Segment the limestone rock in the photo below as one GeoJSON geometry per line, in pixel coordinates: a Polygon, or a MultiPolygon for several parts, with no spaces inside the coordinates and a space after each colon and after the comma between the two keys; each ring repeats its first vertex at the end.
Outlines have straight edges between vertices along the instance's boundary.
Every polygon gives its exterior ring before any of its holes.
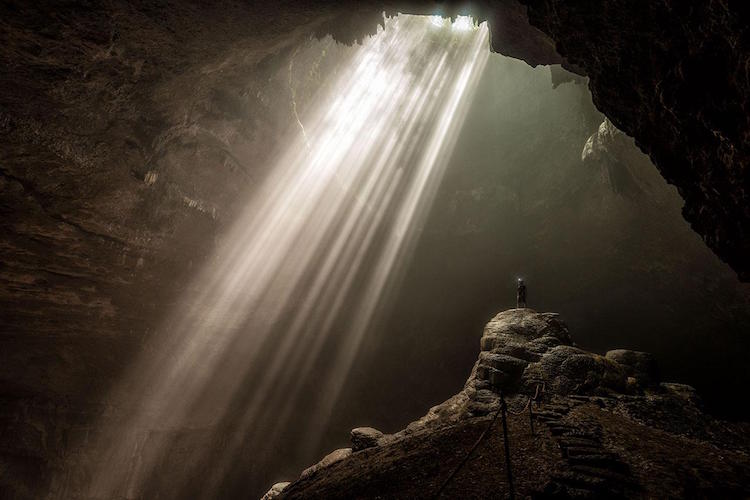
{"type": "Polygon", "coordinates": [[[523,360],[506,354],[481,352],[480,355],[480,365],[488,366],[506,373],[512,376],[516,376],[520,375],[528,364],[528,361],[523,360]]]}
{"type": "Polygon", "coordinates": [[[686,384],[672,383],[661,383],[660,386],[671,394],[683,400],[689,404],[698,407],[702,407],[702,401],[696,390],[691,386],[686,384]]]}
{"type": "MultiPolygon", "coordinates": [[[[415,498],[423,495],[414,478],[433,477],[442,456],[452,463],[438,475],[449,475],[456,459],[469,449],[498,409],[502,392],[509,409],[508,424],[517,450],[527,450],[526,462],[519,456],[515,457],[520,476],[527,475],[527,481],[519,481],[527,497],[584,498],[632,498],[669,496],[680,484],[690,484],[679,496],[687,496],[694,484],[715,473],[723,477],[720,487],[745,498],[750,467],[746,452],[750,428],[717,421],[703,411],[694,388],[682,384],[656,383],[655,361],[649,353],[624,350],[610,351],[604,356],[575,347],[567,329],[557,315],[519,309],[500,313],[487,324],[482,341],[482,351],[463,389],[402,431],[388,436],[368,427],[352,429],[352,449],[373,448],[367,453],[356,453],[348,459],[347,466],[322,474],[313,473],[351,455],[353,449],[337,450],[303,473],[284,493],[289,498],[369,496],[372,491],[389,498],[415,498]],[[541,399],[534,407],[536,434],[528,432],[528,414],[521,412],[539,386],[541,399]],[[671,475],[669,481],[652,480],[654,467],[671,475]],[[539,449],[560,450],[560,455],[539,453],[539,449]],[[683,460],[692,461],[690,467],[683,467],[683,460]],[[540,440],[548,443],[540,448],[540,440]]],[[[475,467],[487,467],[454,486],[453,497],[489,498],[497,495],[497,481],[486,479],[498,470],[496,461],[477,458],[475,467]]],[[[713,484],[706,482],[704,491],[710,497],[718,493],[713,484]]]]}
{"type": "Polygon", "coordinates": [[[552,346],[572,344],[566,325],[559,318],[557,314],[549,313],[538,313],[529,308],[506,310],[495,316],[486,326],[480,343],[482,351],[475,372],[477,380],[489,382],[493,388],[507,390],[516,388],[529,364],[539,361],[544,353],[552,346]]]}
{"type": "Polygon", "coordinates": [[[280,482],[274,484],[263,496],[260,500],[271,500],[280,496],[285,488],[291,483],[289,482],[280,482]]]}
{"type": "Polygon", "coordinates": [[[652,354],[644,352],[621,349],[611,350],[606,353],[606,358],[611,360],[623,367],[628,376],[634,377],[639,384],[643,386],[651,386],[658,385],[660,381],[658,366],[652,354]]]}
{"type": "Polygon", "coordinates": [[[575,346],[565,323],[555,313],[541,313],[526,308],[509,310],[498,314],[486,325],[480,342],[481,353],[463,390],[445,402],[432,408],[425,416],[409,425],[404,432],[413,433],[432,428],[455,424],[466,418],[490,414],[498,408],[501,390],[509,399],[519,398],[523,405],[527,397],[543,387],[547,393],[561,395],[585,395],[592,396],[629,395],[641,391],[645,386],[635,376],[631,366],[647,366],[645,353],[639,357],[640,365],[634,362],[625,366],[607,357],[585,351],[575,346]]]}
{"type": "Polygon", "coordinates": [[[482,350],[491,350],[499,346],[510,344],[522,345],[527,342],[544,337],[552,337],[558,339],[560,344],[572,344],[567,326],[559,318],[559,314],[553,313],[539,313],[531,309],[525,308],[523,309],[512,309],[499,313],[486,325],[482,339],[482,350]]]}
{"type": "Polygon", "coordinates": [[[334,451],[325,456],[321,461],[303,471],[300,477],[302,478],[306,478],[314,474],[320,470],[328,467],[346,458],[352,454],[352,448],[342,448],[334,451]]]}
{"type": "Polygon", "coordinates": [[[592,394],[607,390],[623,391],[627,383],[627,376],[624,370],[615,363],[601,356],[569,346],[558,346],[553,348],[545,355],[537,366],[534,374],[538,380],[544,380],[549,388],[560,394],[592,394]]]}
{"type": "Polygon", "coordinates": [[[353,452],[373,447],[378,446],[380,441],[384,437],[383,433],[378,430],[371,427],[359,427],[351,430],[351,447],[353,452]]]}

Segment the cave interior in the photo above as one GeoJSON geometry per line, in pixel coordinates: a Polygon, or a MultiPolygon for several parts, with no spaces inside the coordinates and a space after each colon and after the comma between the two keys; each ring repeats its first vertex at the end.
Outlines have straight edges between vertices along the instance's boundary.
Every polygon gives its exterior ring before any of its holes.
{"type": "Polygon", "coordinates": [[[477,355],[481,329],[497,312],[516,307],[516,280],[522,276],[529,288],[529,308],[562,314],[581,348],[600,354],[617,347],[650,352],[658,360],[662,379],[695,386],[707,414],[744,426],[750,407],[736,392],[750,382],[750,284],[750,12],[739,2],[504,0],[472,2],[177,2],[116,0],[102,4],[73,1],[39,5],[6,1],[0,8],[2,74],[0,78],[2,257],[0,264],[0,426],[0,496],[7,498],[258,498],[276,481],[293,478],[329,451],[346,445],[349,429],[363,424],[394,433],[461,389],[477,355]],[[394,153],[385,164],[337,156],[340,143],[321,148],[338,97],[352,95],[362,92],[335,118],[345,124],[334,140],[362,144],[379,154],[395,140],[388,132],[408,125],[417,153],[394,153]],[[339,171],[320,169],[301,181],[296,170],[312,156],[339,171]],[[297,271],[293,291],[256,284],[297,271]],[[271,319],[261,326],[248,320],[257,299],[271,319]],[[379,72],[399,65],[416,90],[379,72]],[[381,211],[362,197],[365,191],[392,201],[381,211]],[[418,100],[420,113],[404,126],[405,109],[418,100]],[[387,232],[404,217],[408,207],[408,231],[387,232]],[[423,38],[397,38],[398,29],[422,33],[423,38]],[[423,151],[434,152],[432,162],[419,171],[423,151]],[[423,172],[426,180],[418,192],[397,186],[416,184],[423,172]],[[118,477],[99,480],[104,467],[118,477]],[[389,56],[355,65],[375,53],[389,56]],[[312,252],[319,239],[332,243],[312,252]]]}

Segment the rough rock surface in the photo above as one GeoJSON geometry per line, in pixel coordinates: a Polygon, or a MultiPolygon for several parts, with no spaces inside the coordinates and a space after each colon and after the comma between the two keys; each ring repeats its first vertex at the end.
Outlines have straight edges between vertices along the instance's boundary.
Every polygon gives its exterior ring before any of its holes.
{"type": "Polygon", "coordinates": [[[568,62],[588,75],[595,104],[618,128],[636,139],[638,146],[649,154],[664,177],[676,186],[685,201],[684,216],[712,249],[746,280],[750,279],[750,171],[750,117],[750,76],[747,71],[750,54],[750,11],[741,3],[713,2],[696,3],[667,0],[634,3],[626,0],[607,1],[593,8],[589,2],[561,0],[522,0],[527,5],[529,22],[555,40],[557,52],[568,62]]]}
{"type": "Polygon", "coordinates": [[[621,349],[608,351],[604,357],[611,360],[623,367],[627,375],[636,379],[637,382],[643,386],[657,385],[660,381],[658,365],[655,359],[650,353],[621,349]]]}
{"type": "Polygon", "coordinates": [[[645,498],[699,496],[746,497],[750,492],[750,425],[721,422],[702,412],[699,396],[689,386],[659,382],[654,359],[647,353],[617,349],[603,356],[576,348],[566,326],[555,313],[538,313],[530,309],[513,309],[496,315],[483,330],[480,355],[463,390],[379,446],[352,452],[338,450],[304,473],[284,491],[284,498],[431,498],[440,490],[446,497],[505,498],[508,492],[499,422],[492,419],[500,408],[500,393],[504,395],[510,409],[507,417],[516,495],[538,498],[645,498]],[[476,441],[480,443],[463,467],[458,466],[476,441]],[[488,425],[496,426],[488,438],[477,440],[488,425]],[[525,409],[532,394],[539,398],[532,403],[533,417],[525,409]],[[529,418],[534,420],[535,431],[531,433],[529,418]]]}
{"type": "Polygon", "coordinates": [[[384,437],[383,433],[371,427],[359,427],[351,430],[351,447],[354,452],[373,447],[378,446],[384,437]]]}
{"type": "Polygon", "coordinates": [[[322,469],[324,469],[348,457],[352,452],[352,448],[343,448],[332,451],[317,463],[303,471],[300,478],[305,478],[313,475],[322,469]]]}
{"type": "Polygon", "coordinates": [[[626,161],[627,155],[622,153],[628,148],[628,143],[631,139],[613,125],[611,121],[605,119],[600,125],[596,132],[590,136],[584,145],[581,155],[582,161],[593,168],[599,167],[603,169],[602,175],[604,183],[615,193],[626,197],[635,198],[641,193],[651,194],[652,187],[633,167],[633,162],[626,161]]]}
{"type": "Polygon", "coordinates": [[[273,485],[264,495],[260,500],[271,500],[280,496],[285,488],[291,483],[288,482],[281,482],[273,485]]]}

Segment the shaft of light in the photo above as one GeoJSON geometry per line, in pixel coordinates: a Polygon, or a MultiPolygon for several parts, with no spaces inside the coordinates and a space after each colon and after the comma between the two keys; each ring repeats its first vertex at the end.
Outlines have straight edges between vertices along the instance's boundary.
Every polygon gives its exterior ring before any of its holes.
{"type": "MultiPolygon", "coordinates": [[[[223,472],[242,446],[261,440],[269,444],[283,430],[301,395],[302,383],[320,362],[325,347],[334,341],[333,353],[321,381],[317,410],[309,416],[309,436],[319,436],[335,406],[352,365],[379,309],[401,276],[441,180],[481,72],[488,57],[488,29],[463,20],[457,29],[429,18],[400,16],[386,20],[385,28],[358,47],[324,95],[320,95],[308,113],[295,117],[303,131],[294,139],[217,249],[216,260],[196,277],[193,288],[201,291],[185,298],[166,322],[153,352],[136,363],[118,391],[138,393],[142,404],[129,416],[126,427],[102,432],[108,458],[96,472],[91,496],[135,496],[159,460],[159,452],[130,466],[147,430],[207,427],[231,420],[233,436],[207,478],[209,492],[220,486],[223,472]],[[345,326],[346,336],[335,335],[336,327],[345,326]]],[[[317,443],[313,437],[301,445],[313,450],[317,443]]]]}

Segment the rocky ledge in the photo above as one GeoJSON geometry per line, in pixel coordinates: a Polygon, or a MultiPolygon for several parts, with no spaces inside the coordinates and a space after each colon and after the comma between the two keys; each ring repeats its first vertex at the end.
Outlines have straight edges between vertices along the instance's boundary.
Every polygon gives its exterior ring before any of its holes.
{"type": "Polygon", "coordinates": [[[689,385],[661,382],[656,361],[649,353],[620,349],[600,355],[576,347],[564,322],[555,313],[539,313],[529,309],[513,309],[498,314],[484,328],[479,356],[463,390],[396,434],[385,435],[373,428],[357,428],[351,432],[351,448],[338,449],[302,473],[295,482],[275,484],[263,498],[435,498],[507,498],[509,489],[499,413],[502,397],[508,405],[507,420],[514,494],[534,498],[747,497],[750,493],[750,424],[719,421],[703,411],[700,398],[689,385]]]}

